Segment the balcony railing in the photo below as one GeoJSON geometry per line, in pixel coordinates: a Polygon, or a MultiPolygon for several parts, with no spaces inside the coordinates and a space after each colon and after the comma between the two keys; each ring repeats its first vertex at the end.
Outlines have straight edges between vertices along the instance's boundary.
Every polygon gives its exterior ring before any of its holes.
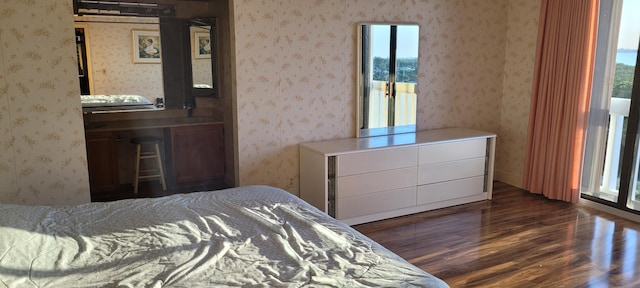
{"type": "Polygon", "coordinates": [[[607,138],[607,142],[608,144],[606,149],[602,181],[601,192],[607,193],[618,194],[618,189],[617,185],[620,169],[621,154],[625,117],[628,117],[630,104],[630,99],[618,98],[611,98],[611,104],[609,113],[610,117],[607,138]]]}
{"type": "MultiPolygon", "coordinates": [[[[611,201],[616,201],[619,191],[618,187],[620,174],[620,166],[622,159],[622,152],[625,129],[625,123],[630,111],[630,99],[611,97],[609,116],[609,125],[607,135],[607,141],[602,178],[599,197],[611,201]]],[[[640,198],[638,194],[638,178],[635,174],[631,179],[634,190],[630,191],[631,195],[631,202],[635,207],[639,207],[638,202],[640,198]]],[[[633,163],[637,174],[640,161],[640,152],[633,163]]]]}
{"type": "MultiPolygon", "coordinates": [[[[416,100],[417,96],[415,92],[416,83],[396,83],[395,112],[394,122],[395,126],[412,125],[416,125],[416,100]]],[[[369,128],[379,128],[388,126],[388,114],[389,104],[388,97],[385,92],[388,91],[387,82],[381,81],[373,81],[369,101],[369,128]]]]}

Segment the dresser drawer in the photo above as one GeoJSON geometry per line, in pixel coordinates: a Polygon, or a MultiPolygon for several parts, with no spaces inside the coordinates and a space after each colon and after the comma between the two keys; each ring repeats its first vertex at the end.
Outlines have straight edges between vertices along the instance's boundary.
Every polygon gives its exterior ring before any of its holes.
{"type": "Polygon", "coordinates": [[[476,158],[430,164],[426,165],[422,165],[418,167],[418,185],[434,183],[458,179],[484,175],[485,171],[485,160],[484,156],[479,158],[476,158]]]}
{"type": "Polygon", "coordinates": [[[337,198],[344,198],[390,190],[415,186],[417,182],[417,167],[411,167],[409,168],[405,168],[376,172],[340,177],[336,178],[337,198]]]}
{"type": "Polygon", "coordinates": [[[345,219],[372,214],[403,208],[414,206],[416,205],[416,186],[399,189],[352,197],[336,199],[336,219],[345,219]]]}
{"type": "Polygon", "coordinates": [[[338,156],[336,160],[336,176],[345,176],[380,171],[417,166],[418,147],[408,147],[407,148],[387,149],[347,154],[338,156]]]}
{"type": "Polygon", "coordinates": [[[480,194],[484,192],[484,176],[479,176],[462,179],[418,186],[417,191],[417,205],[432,203],[458,198],[480,194]]]}
{"type": "Polygon", "coordinates": [[[424,145],[420,146],[419,151],[419,165],[451,161],[471,158],[484,157],[486,154],[486,139],[473,139],[475,140],[456,141],[443,143],[424,145]]]}

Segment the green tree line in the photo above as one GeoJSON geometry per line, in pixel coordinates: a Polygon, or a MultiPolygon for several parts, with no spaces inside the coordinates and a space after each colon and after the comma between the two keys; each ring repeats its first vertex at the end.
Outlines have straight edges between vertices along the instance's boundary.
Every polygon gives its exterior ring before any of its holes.
{"type": "MultiPolygon", "coordinates": [[[[400,58],[396,60],[396,82],[417,83],[417,74],[418,70],[417,68],[418,62],[418,58],[400,58]]],[[[380,57],[374,57],[373,62],[373,80],[378,81],[388,81],[389,73],[389,59],[380,57]]]]}
{"type": "Polygon", "coordinates": [[[612,96],[620,98],[631,98],[631,91],[632,89],[635,70],[635,66],[632,66],[620,63],[617,63],[615,73],[614,79],[613,92],[612,96]]]}
{"type": "MultiPolygon", "coordinates": [[[[630,98],[633,82],[635,70],[635,66],[626,65],[621,63],[616,63],[616,71],[614,79],[613,97],[624,98],[630,98]]],[[[397,59],[397,67],[396,78],[397,82],[417,83],[417,72],[418,58],[403,58],[401,59],[397,59]]],[[[388,81],[389,71],[389,58],[374,57],[373,62],[373,80],[378,81],[388,81]]]]}

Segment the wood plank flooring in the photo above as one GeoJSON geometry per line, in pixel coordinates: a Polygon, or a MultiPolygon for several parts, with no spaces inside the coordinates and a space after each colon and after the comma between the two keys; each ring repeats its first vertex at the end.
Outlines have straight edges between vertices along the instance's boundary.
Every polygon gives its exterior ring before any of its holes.
{"type": "Polygon", "coordinates": [[[539,195],[535,195],[503,183],[495,182],[493,200],[474,203],[354,226],[358,230],[422,269],[444,280],[453,287],[640,287],[640,224],[599,211],[563,202],[549,200],[539,195]]]}

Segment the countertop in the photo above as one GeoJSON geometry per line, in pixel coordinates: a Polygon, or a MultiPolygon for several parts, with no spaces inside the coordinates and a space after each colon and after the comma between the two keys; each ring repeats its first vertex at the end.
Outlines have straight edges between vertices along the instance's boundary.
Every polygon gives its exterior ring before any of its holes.
{"type": "Polygon", "coordinates": [[[121,131],[126,130],[132,130],[177,127],[223,123],[222,120],[211,117],[193,117],[191,118],[175,118],[153,119],[139,119],[135,121],[123,121],[125,120],[117,121],[93,122],[86,125],[84,130],[87,132],[121,131]]]}
{"type": "Polygon", "coordinates": [[[223,118],[221,113],[195,113],[193,117],[186,117],[186,113],[179,111],[170,111],[163,113],[154,112],[142,113],[126,113],[98,115],[85,115],[85,132],[95,132],[118,131],[147,129],[164,128],[213,124],[219,124],[223,123],[223,118]]]}

